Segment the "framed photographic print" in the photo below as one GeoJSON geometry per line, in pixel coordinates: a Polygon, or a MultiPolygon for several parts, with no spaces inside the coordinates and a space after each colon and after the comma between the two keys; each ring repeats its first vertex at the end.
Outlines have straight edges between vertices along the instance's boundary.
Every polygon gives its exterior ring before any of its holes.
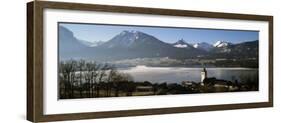
{"type": "Polygon", "coordinates": [[[193,11],[149,8],[101,5],[91,4],[34,1],[27,4],[27,67],[27,119],[34,122],[41,122],[100,118],[130,116],[191,112],[250,108],[273,107],[273,16],[193,11]]]}

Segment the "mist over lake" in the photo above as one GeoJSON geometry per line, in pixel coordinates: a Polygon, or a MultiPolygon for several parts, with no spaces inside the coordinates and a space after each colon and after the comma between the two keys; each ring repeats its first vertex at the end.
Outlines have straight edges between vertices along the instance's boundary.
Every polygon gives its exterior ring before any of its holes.
{"type": "MultiPolygon", "coordinates": [[[[123,68],[117,69],[121,72],[127,73],[131,75],[134,79],[134,81],[141,81],[139,82],[148,81],[154,83],[160,83],[164,82],[171,83],[179,83],[179,84],[183,81],[189,81],[200,82],[201,77],[200,74],[201,70],[202,72],[202,68],[196,68],[176,67],[157,67],[139,66],[135,66],[137,67],[123,68]]],[[[214,77],[218,79],[228,80],[229,81],[233,81],[237,80],[238,82],[242,82],[243,77],[247,77],[247,79],[256,80],[258,80],[256,78],[258,74],[258,69],[252,68],[206,68],[208,72],[208,77],[214,77]]]]}

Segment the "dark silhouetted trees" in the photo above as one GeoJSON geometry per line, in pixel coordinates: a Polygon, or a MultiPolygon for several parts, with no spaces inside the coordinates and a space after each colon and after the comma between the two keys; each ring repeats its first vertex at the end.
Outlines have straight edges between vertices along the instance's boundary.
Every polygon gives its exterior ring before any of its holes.
{"type": "Polygon", "coordinates": [[[99,63],[91,61],[79,60],[69,60],[67,61],[60,62],[59,67],[59,90],[60,98],[82,98],[89,97],[87,98],[98,97],[105,97],[112,96],[112,90],[114,90],[114,96],[118,96],[120,90],[127,95],[131,95],[132,91],[134,91],[134,86],[130,82],[132,83],[133,79],[130,75],[123,73],[118,72],[115,67],[112,65],[99,63]]]}

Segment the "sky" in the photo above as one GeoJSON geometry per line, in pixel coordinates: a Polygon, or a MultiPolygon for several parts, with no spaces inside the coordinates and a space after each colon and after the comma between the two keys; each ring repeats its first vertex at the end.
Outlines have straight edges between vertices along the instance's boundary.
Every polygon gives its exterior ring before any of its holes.
{"type": "Polygon", "coordinates": [[[79,39],[91,42],[103,41],[107,41],[120,33],[125,30],[130,31],[140,31],[146,33],[155,37],[162,41],[169,43],[173,43],[183,38],[187,43],[196,43],[205,42],[213,44],[217,41],[225,41],[233,43],[239,43],[243,42],[248,41],[258,40],[259,36],[259,32],[257,31],[234,30],[221,30],[215,29],[183,28],[179,28],[171,27],[173,28],[161,27],[156,27],[138,26],[116,25],[109,25],[93,24],[71,23],[59,23],[59,26],[65,27],[74,33],[74,36],[79,39]]]}

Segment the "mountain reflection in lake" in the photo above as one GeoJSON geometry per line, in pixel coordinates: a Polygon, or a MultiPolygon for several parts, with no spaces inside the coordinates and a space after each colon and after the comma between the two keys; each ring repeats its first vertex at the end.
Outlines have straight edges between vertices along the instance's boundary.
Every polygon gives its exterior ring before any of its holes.
{"type": "MultiPolygon", "coordinates": [[[[183,81],[189,81],[200,82],[201,76],[200,72],[202,71],[202,68],[195,68],[175,67],[153,67],[141,66],[138,66],[134,67],[118,69],[121,72],[127,73],[133,76],[134,80],[134,81],[138,81],[142,82],[145,81],[149,81],[153,83],[159,83],[163,82],[172,83],[180,83],[183,81]]],[[[254,68],[206,68],[208,73],[208,77],[214,77],[218,79],[228,80],[229,81],[233,81],[238,80],[238,82],[243,82],[243,78],[249,79],[253,81],[253,80],[258,81],[257,76],[258,78],[258,69],[254,68]]]]}

